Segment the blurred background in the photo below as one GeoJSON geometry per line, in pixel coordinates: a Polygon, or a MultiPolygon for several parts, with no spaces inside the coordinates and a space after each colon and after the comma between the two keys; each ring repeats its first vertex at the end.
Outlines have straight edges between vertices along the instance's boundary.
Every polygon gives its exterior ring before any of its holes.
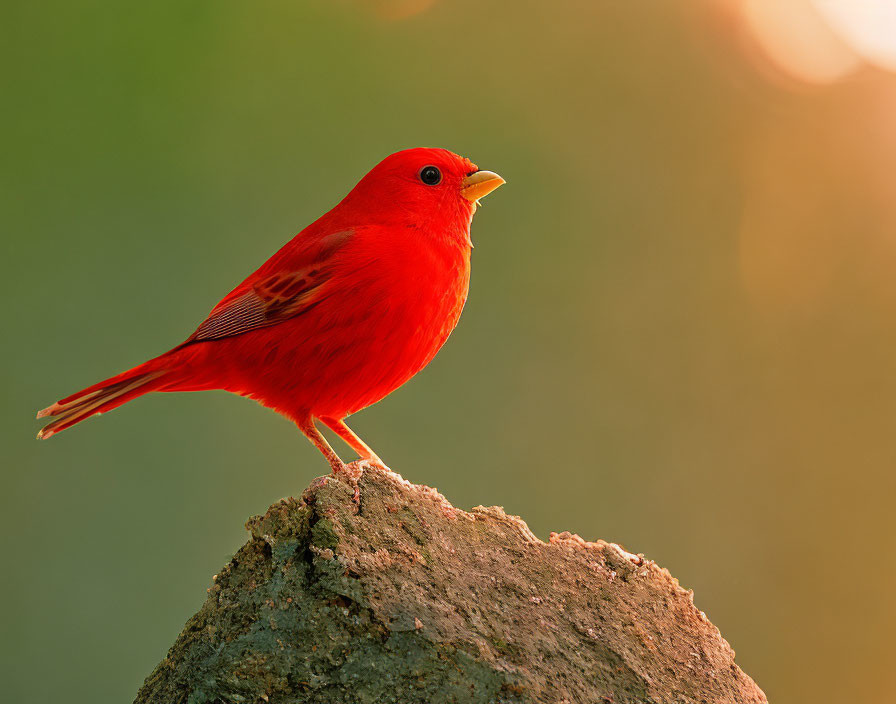
{"type": "Polygon", "coordinates": [[[36,409],[179,343],[218,299],[290,237],[336,202],[382,157],[402,147],[449,147],[508,179],[475,217],[473,285],[467,311],[449,343],[424,374],[352,423],[393,468],[410,480],[436,486],[459,507],[501,504],[544,538],[554,529],[615,541],[670,568],[737,651],[737,662],[775,701],[894,702],[896,403],[896,3],[883,0],[696,0],[629,2],[414,0],[112,3],[47,1],[3,7],[0,195],[3,313],[2,374],[2,689],[9,702],[128,702],[204,598],[212,576],[246,538],[242,521],[329,470],[322,458],[286,419],[224,392],[150,396],[43,444],[34,440],[36,409]]]}

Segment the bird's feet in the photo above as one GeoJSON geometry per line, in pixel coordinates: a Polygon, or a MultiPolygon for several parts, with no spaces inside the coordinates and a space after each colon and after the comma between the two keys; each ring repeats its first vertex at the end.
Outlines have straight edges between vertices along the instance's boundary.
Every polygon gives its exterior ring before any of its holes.
{"type": "Polygon", "coordinates": [[[378,456],[373,458],[368,458],[360,459],[351,464],[357,466],[361,471],[373,468],[377,468],[392,472],[392,471],[378,456]]]}
{"type": "Polygon", "coordinates": [[[380,458],[376,456],[369,458],[362,458],[347,464],[343,462],[335,455],[328,459],[334,475],[346,472],[357,472],[372,468],[380,468],[391,472],[392,471],[380,458]]]}

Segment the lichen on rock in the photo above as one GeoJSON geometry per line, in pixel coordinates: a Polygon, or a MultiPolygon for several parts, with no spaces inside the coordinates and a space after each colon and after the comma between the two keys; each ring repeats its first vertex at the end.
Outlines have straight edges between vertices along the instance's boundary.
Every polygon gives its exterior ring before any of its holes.
{"type": "Polygon", "coordinates": [[[348,472],[315,479],[300,499],[283,499],[246,523],[251,538],[215,578],[206,601],[138,692],[137,703],[204,704],[239,702],[364,704],[371,703],[614,703],[767,702],[761,690],[734,664],[734,652],[670,574],[652,562],[604,541],[588,542],[568,533],[552,534],[549,544],[535,538],[524,522],[496,507],[459,511],[434,489],[411,484],[388,470],[351,464],[348,472]]]}

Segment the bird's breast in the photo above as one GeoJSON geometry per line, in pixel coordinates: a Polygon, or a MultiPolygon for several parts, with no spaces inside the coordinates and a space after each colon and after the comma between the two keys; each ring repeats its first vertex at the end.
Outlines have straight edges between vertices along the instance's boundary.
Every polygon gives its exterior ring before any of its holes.
{"type": "Polygon", "coordinates": [[[441,249],[424,248],[386,251],[354,269],[327,299],[321,303],[305,321],[297,321],[297,333],[287,347],[295,347],[296,395],[318,415],[347,415],[376,402],[411,378],[431,361],[457,324],[466,300],[469,284],[469,251],[446,247],[441,249]]]}
{"type": "Polygon", "coordinates": [[[371,322],[376,322],[378,330],[373,334],[383,345],[396,344],[396,354],[402,350],[409,364],[418,356],[424,365],[443,343],[457,322],[467,297],[469,282],[469,255],[461,250],[444,248],[444,250],[426,250],[409,253],[400,260],[395,259],[382,263],[381,271],[369,281],[369,314],[371,322]]]}

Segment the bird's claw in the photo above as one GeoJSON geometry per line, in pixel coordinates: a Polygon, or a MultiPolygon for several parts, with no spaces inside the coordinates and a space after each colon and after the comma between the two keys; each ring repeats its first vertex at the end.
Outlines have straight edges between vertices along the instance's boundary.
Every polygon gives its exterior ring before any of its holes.
{"type": "Polygon", "coordinates": [[[382,460],[378,458],[367,458],[358,460],[355,464],[361,471],[375,468],[385,470],[390,472],[392,471],[382,460]]]}

